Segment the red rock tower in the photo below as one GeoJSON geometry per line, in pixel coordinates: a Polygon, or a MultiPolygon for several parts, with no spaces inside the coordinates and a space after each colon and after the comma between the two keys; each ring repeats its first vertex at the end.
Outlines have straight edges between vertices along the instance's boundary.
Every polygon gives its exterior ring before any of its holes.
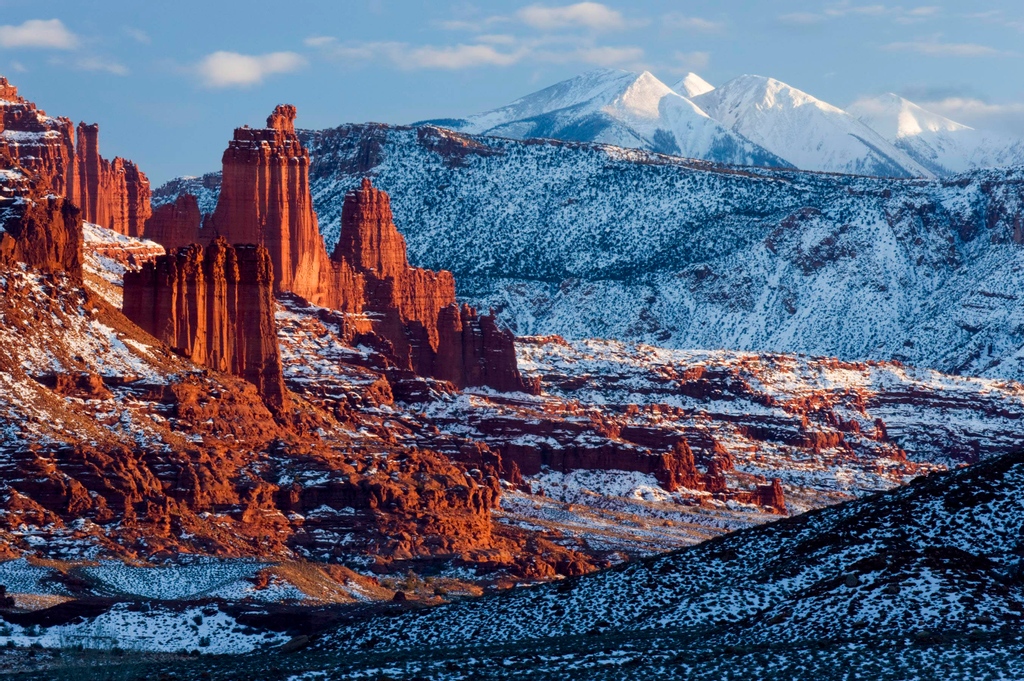
{"type": "Polygon", "coordinates": [[[229,243],[255,243],[267,247],[273,261],[275,290],[292,292],[318,304],[330,304],[329,262],[313,208],[309,185],[309,155],[294,132],[295,106],[280,104],[267,119],[267,127],[262,129],[237,128],[223,156],[223,170],[220,196],[209,226],[214,235],[226,238],[229,243]]]}
{"type": "Polygon", "coordinates": [[[220,371],[233,373],[256,385],[267,406],[277,412],[287,405],[274,317],[273,272],[269,251],[259,246],[231,246],[221,238],[205,247],[193,245],[145,263],[139,271],[124,273],[124,311],[126,316],[157,339],[165,342],[176,352],[198,364],[220,371]]]}
{"type": "Polygon", "coordinates": [[[436,272],[410,266],[407,259],[406,243],[394,223],[388,194],[373,187],[369,179],[364,179],[359,188],[346,194],[341,217],[341,233],[332,257],[335,268],[352,271],[361,278],[363,291],[362,310],[371,313],[373,333],[387,340],[394,351],[394,360],[401,366],[422,375],[447,380],[459,387],[487,386],[506,391],[536,391],[538,386],[525,383],[518,371],[513,336],[510,332],[499,329],[493,317],[478,315],[474,309],[456,304],[454,277],[447,271],[436,272]]]}

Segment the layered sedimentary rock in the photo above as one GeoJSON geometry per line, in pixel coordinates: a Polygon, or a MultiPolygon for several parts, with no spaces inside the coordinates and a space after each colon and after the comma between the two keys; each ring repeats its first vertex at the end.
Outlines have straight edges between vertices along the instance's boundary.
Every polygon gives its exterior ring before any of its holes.
{"type": "Polygon", "coordinates": [[[124,279],[124,314],[143,329],[195,363],[239,376],[257,386],[260,394],[269,407],[279,411],[285,406],[286,400],[274,320],[273,271],[269,251],[259,246],[231,246],[222,238],[205,248],[195,244],[144,264],[138,272],[126,272],[124,279]]]}
{"type": "Polygon", "coordinates": [[[499,329],[493,317],[477,314],[476,310],[456,304],[454,279],[448,271],[435,272],[410,266],[407,259],[406,244],[394,223],[388,194],[373,187],[369,179],[364,179],[360,188],[347,194],[342,212],[340,237],[331,258],[335,268],[348,268],[362,278],[363,296],[361,307],[371,321],[372,331],[390,344],[396,364],[419,374],[449,381],[458,387],[487,386],[506,391],[537,391],[537,385],[527,385],[517,369],[513,334],[499,329]]]}
{"type": "Polygon", "coordinates": [[[347,194],[341,218],[341,238],[329,259],[319,229],[309,189],[309,155],[294,132],[295,107],[280,104],[268,118],[266,129],[238,128],[223,157],[222,183],[217,206],[205,230],[232,243],[259,243],[268,249],[274,264],[276,291],[293,293],[317,305],[365,316],[350,321],[349,336],[385,350],[397,368],[449,381],[459,387],[488,386],[501,390],[537,390],[523,381],[516,366],[513,335],[498,328],[493,318],[456,305],[454,277],[447,271],[435,272],[409,266],[405,241],[394,224],[389,197],[365,180],[360,188],[347,194]]]}
{"type": "Polygon", "coordinates": [[[35,181],[55,195],[65,197],[78,205],[85,220],[130,236],[142,236],[145,222],[150,214],[150,182],[132,161],[118,157],[110,161],[100,157],[98,143],[98,125],[80,124],[76,132],[71,121],[63,117],[51,117],[18,94],[17,89],[0,76],[0,145],[5,157],[26,171],[35,181]]]}
{"type": "Polygon", "coordinates": [[[201,213],[196,198],[188,193],[178,196],[174,202],[161,205],[154,209],[151,216],[145,223],[145,238],[157,242],[169,250],[176,249],[200,242],[201,213]]]}
{"type": "Polygon", "coordinates": [[[21,262],[42,271],[65,272],[76,278],[80,277],[82,272],[82,225],[79,212],[76,206],[64,199],[50,195],[42,196],[36,194],[27,196],[0,196],[0,265],[21,262]]]}
{"type": "Polygon", "coordinates": [[[77,140],[74,170],[74,181],[71,187],[70,197],[81,207],[85,220],[133,237],[141,237],[144,232],[144,226],[151,213],[149,181],[133,162],[119,157],[109,161],[99,156],[98,125],[80,123],[77,129],[77,140]]]}
{"type": "Polygon", "coordinates": [[[235,129],[233,138],[223,156],[223,177],[218,204],[210,222],[211,231],[233,243],[257,243],[268,248],[273,262],[275,290],[292,292],[318,304],[331,306],[330,266],[313,208],[309,187],[309,154],[299,141],[294,130],[295,106],[281,105],[268,117],[266,129],[252,129],[247,126],[235,129]]]}

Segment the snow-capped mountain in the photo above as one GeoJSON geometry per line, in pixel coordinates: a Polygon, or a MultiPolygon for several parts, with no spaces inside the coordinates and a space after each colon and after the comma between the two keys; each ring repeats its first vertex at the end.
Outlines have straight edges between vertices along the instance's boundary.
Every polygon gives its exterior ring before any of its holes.
{"type": "Polygon", "coordinates": [[[913,177],[930,176],[934,174],[858,119],[843,110],[773,78],[753,75],[743,75],[705,93],[693,96],[693,101],[709,115],[730,129],[784,159],[794,166],[806,170],[897,177],[913,177]]]}
{"type": "Polygon", "coordinates": [[[723,163],[893,177],[940,177],[978,168],[1009,166],[1024,163],[1024,141],[1004,135],[977,130],[934,113],[894,94],[859,99],[845,111],[771,77],[743,75],[717,88],[695,73],[688,73],[670,87],[651,74],[605,69],[586,73],[531,94],[501,108],[465,118],[438,119],[424,122],[466,133],[522,139],[544,138],[601,143],[723,163]]]}
{"type": "Polygon", "coordinates": [[[715,88],[713,86],[697,74],[690,72],[672,86],[672,89],[684,97],[692,98],[709,92],[715,88]]]}
{"type": "Polygon", "coordinates": [[[1008,136],[980,131],[937,114],[893,93],[863,99],[854,102],[847,110],[930,171],[941,176],[977,168],[1005,166],[1024,163],[1024,142],[1008,136]]]}
{"type": "MultiPolygon", "coordinates": [[[[524,97],[507,106],[464,119],[433,121],[439,125],[469,133],[521,139],[530,138],[552,138],[573,141],[596,142],[724,163],[788,168],[790,163],[716,122],[685,96],[669,87],[647,71],[640,74],[618,70],[597,70],[559,83],[524,97]]],[[[707,91],[711,86],[694,75],[687,81],[687,91],[707,91]]]]}

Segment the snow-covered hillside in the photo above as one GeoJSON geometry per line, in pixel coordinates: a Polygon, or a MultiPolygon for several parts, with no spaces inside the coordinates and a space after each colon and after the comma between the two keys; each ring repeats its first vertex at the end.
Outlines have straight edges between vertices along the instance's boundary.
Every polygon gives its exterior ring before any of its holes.
{"type": "Polygon", "coordinates": [[[1020,496],[1024,488],[1024,460],[1018,454],[949,474],[931,476],[900,490],[733,535],[674,553],[578,579],[383,620],[349,624],[322,640],[321,651],[346,651],[343,663],[351,675],[384,673],[393,678],[503,678],[532,675],[538,678],[776,678],[799,679],[846,678],[913,679],[958,678],[1021,678],[1019,625],[1024,617],[1024,597],[1019,578],[1020,496]],[[374,654],[350,657],[348,651],[362,649],[374,654]]]}
{"type": "MultiPolygon", "coordinates": [[[[597,142],[725,163],[763,166],[786,167],[788,163],[720,125],[685,96],[669,87],[648,72],[640,74],[618,70],[598,70],[561,82],[520,99],[507,106],[464,119],[435,121],[440,125],[465,132],[515,138],[551,138],[576,141],[597,142]]],[[[688,86],[693,92],[711,87],[692,73],[688,86]]]]}
{"type": "Polygon", "coordinates": [[[847,110],[934,174],[942,176],[977,168],[1007,166],[1024,163],[1024,142],[1004,135],[984,132],[956,122],[928,110],[895,94],[889,93],[877,97],[860,99],[850,106],[847,110]]]}
{"type": "Polygon", "coordinates": [[[391,195],[397,224],[406,237],[414,265],[454,271],[462,298],[484,309],[493,307],[520,334],[559,333],[568,337],[632,339],[669,347],[799,352],[850,359],[893,359],[954,373],[1024,379],[1024,277],[1022,171],[981,170],[941,181],[900,180],[782,171],[743,171],[637,151],[587,144],[523,142],[459,135],[432,127],[408,128],[366,125],[303,133],[313,155],[311,180],[316,210],[329,247],[337,239],[343,195],[366,174],[391,195]]]}
{"type": "Polygon", "coordinates": [[[884,139],[879,134],[845,111],[775,79],[753,75],[743,75],[692,99],[697,105],[725,126],[783,158],[798,169],[896,177],[912,177],[929,176],[930,172],[884,139]]]}

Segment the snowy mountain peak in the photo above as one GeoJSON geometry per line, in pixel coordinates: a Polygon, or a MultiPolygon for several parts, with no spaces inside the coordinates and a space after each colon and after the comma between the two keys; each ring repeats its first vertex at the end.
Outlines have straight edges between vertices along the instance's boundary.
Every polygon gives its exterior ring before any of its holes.
{"type": "Polygon", "coordinates": [[[887,93],[876,97],[864,98],[858,100],[848,108],[848,112],[857,117],[887,139],[894,140],[927,132],[935,133],[944,131],[953,132],[973,129],[967,126],[927,110],[912,102],[893,93],[887,93]]]}
{"type": "Polygon", "coordinates": [[[463,119],[427,121],[463,132],[521,139],[530,138],[547,138],[600,143],[630,148],[639,148],[666,154],[739,165],[789,167],[789,163],[728,129],[710,117],[690,99],[678,93],[648,71],[638,73],[618,70],[602,69],[582,74],[521,98],[504,107],[463,119]]]}
{"type": "Polygon", "coordinates": [[[932,176],[932,172],[855,117],[839,108],[774,78],[755,75],[742,75],[707,93],[694,97],[693,101],[713,118],[732,130],[800,168],[821,171],[886,176],[932,176]]]}
{"type": "Polygon", "coordinates": [[[694,97],[711,91],[715,89],[713,86],[697,74],[690,72],[672,86],[672,89],[684,97],[694,97]]]}
{"type": "Polygon", "coordinates": [[[889,93],[881,96],[860,99],[849,107],[849,112],[936,175],[946,175],[962,172],[972,168],[1016,165],[1024,161],[1024,142],[1001,134],[983,132],[941,116],[895,94],[889,93]]]}
{"type": "Polygon", "coordinates": [[[748,105],[763,109],[778,109],[809,106],[832,113],[843,113],[841,109],[816,98],[809,94],[774,78],[757,75],[744,74],[730,81],[720,88],[733,93],[732,101],[745,101],[748,105]]]}

